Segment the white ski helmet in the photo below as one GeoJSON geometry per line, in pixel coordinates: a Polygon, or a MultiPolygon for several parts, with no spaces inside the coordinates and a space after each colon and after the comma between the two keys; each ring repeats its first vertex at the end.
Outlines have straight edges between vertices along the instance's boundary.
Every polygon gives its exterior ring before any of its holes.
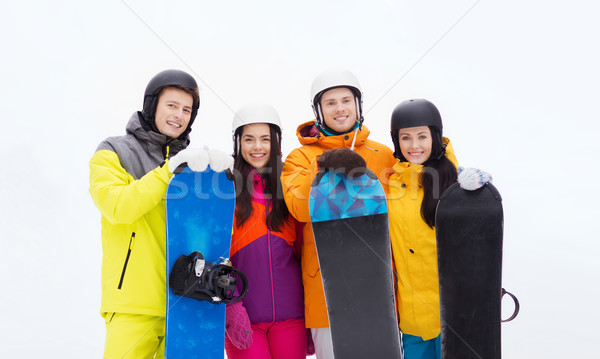
{"type": "Polygon", "coordinates": [[[277,127],[274,132],[277,139],[277,143],[281,144],[281,139],[282,125],[278,114],[274,107],[270,105],[253,103],[255,104],[247,104],[239,108],[235,113],[232,124],[232,133],[234,145],[234,157],[239,154],[241,143],[241,127],[249,124],[262,123],[271,124],[277,127]]]}
{"type": "Polygon", "coordinates": [[[362,93],[360,85],[356,77],[350,71],[339,69],[325,71],[318,75],[314,80],[311,87],[311,93],[312,107],[319,126],[323,126],[323,119],[320,101],[323,94],[327,91],[334,88],[343,87],[349,88],[354,94],[356,102],[357,114],[357,120],[362,127],[363,118],[362,109],[362,93]]]}
{"type": "Polygon", "coordinates": [[[236,130],[244,125],[258,123],[264,123],[276,125],[281,132],[282,128],[281,122],[277,112],[273,106],[265,104],[246,104],[237,110],[234,116],[232,124],[232,135],[235,135],[236,130]]]}

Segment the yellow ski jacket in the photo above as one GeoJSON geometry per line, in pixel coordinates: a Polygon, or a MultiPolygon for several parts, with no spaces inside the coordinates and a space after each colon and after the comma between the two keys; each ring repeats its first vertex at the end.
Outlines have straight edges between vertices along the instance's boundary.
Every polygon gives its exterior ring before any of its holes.
{"type": "MultiPolygon", "coordinates": [[[[398,161],[393,168],[395,173],[389,177],[388,208],[393,257],[398,278],[397,300],[399,320],[399,327],[402,333],[422,337],[425,341],[437,337],[440,333],[440,311],[436,237],[435,228],[430,228],[423,220],[421,216],[421,206],[423,194],[419,179],[423,166],[398,161]]],[[[457,161],[450,140],[443,138],[446,145],[446,157],[457,166],[457,161]]]]}
{"type": "Polygon", "coordinates": [[[101,315],[112,312],[117,312],[159,316],[165,316],[166,304],[166,241],[165,196],[167,187],[172,174],[165,163],[166,152],[173,154],[187,146],[187,141],[171,140],[161,134],[147,131],[142,127],[137,113],[133,114],[127,126],[127,135],[108,138],[100,144],[89,162],[90,170],[90,184],[89,191],[96,207],[100,210],[102,229],[101,233],[103,254],[102,265],[102,286],[101,315]]]}

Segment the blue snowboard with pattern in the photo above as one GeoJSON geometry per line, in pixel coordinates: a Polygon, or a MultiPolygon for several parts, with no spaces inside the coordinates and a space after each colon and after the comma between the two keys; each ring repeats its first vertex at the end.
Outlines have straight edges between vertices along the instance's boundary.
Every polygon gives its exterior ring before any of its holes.
{"type": "MultiPolygon", "coordinates": [[[[167,190],[166,205],[167,241],[167,280],[175,262],[180,255],[188,255],[195,251],[201,252],[205,260],[211,262],[220,262],[220,257],[228,258],[229,254],[235,204],[235,192],[234,185],[225,172],[214,172],[209,168],[202,172],[194,172],[187,168],[172,177],[167,190]]],[[[172,359],[215,358],[224,359],[225,313],[225,304],[213,304],[209,302],[175,295],[167,284],[167,311],[165,345],[165,358],[172,359]]]]}
{"type": "Polygon", "coordinates": [[[349,178],[338,172],[330,171],[318,175],[312,185],[309,200],[309,207],[326,301],[335,357],[347,359],[380,358],[402,358],[399,331],[397,322],[390,241],[386,197],[382,187],[377,178],[372,172],[368,172],[356,178],[349,178]]]}

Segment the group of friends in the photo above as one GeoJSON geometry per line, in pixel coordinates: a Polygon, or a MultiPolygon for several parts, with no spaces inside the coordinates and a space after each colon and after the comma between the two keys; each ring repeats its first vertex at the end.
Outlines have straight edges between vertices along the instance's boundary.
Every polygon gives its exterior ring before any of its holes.
{"type": "Polygon", "coordinates": [[[387,195],[391,242],[395,271],[398,275],[397,298],[398,318],[404,355],[407,359],[440,357],[440,315],[435,226],[436,204],[443,191],[457,181],[466,189],[475,189],[489,181],[489,175],[476,169],[466,169],[459,174],[457,161],[450,142],[443,134],[442,118],[435,105],[424,98],[402,101],[392,112],[390,125],[393,149],[369,138],[370,130],[363,124],[362,91],[356,76],[345,70],[328,70],[314,78],[311,97],[315,118],[298,126],[296,134],[301,146],[293,150],[282,163],[282,124],[275,107],[265,104],[245,105],[237,110],[232,121],[233,155],[206,147],[191,147],[189,135],[200,105],[197,82],[190,74],[179,70],[164,70],[152,78],[145,91],[142,111],[132,113],[126,128],[126,135],[106,138],[97,148],[90,161],[90,195],[101,214],[103,258],[101,314],[106,323],[105,358],[164,358],[166,299],[166,241],[165,194],[170,180],[179,164],[188,163],[192,169],[210,167],[217,171],[229,169],[235,172],[236,204],[231,243],[231,263],[246,275],[250,287],[243,300],[226,306],[226,350],[228,359],[255,358],[304,358],[315,353],[318,359],[334,358],[324,293],[310,218],[308,202],[311,183],[319,171],[319,159],[323,154],[339,152],[342,157],[360,156],[380,181],[387,195]]]}

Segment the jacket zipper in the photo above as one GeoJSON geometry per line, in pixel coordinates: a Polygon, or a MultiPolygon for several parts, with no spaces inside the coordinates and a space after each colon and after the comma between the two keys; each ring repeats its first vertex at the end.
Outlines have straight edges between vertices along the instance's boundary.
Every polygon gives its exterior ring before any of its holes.
{"type": "MultiPolygon", "coordinates": [[[[272,259],[271,240],[271,232],[268,226],[267,222],[267,237],[269,262],[270,280],[271,284],[272,304],[272,308],[273,322],[277,321],[276,320],[275,296],[274,286],[273,271],[272,259]]],[[[268,217],[269,213],[269,202],[265,196],[265,211],[266,215],[265,222],[268,217]]],[[[263,180],[263,197],[266,192],[265,183],[263,180]]]]}
{"type": "Polygon", "coordinates": [[[119,291],[122,287],[123,282],[125,274],[127,268],[131,253],[133,240],[135,239],[135,232],[132,232],[130,239],[127,255],[124,263],[119,283],[118,287],[119,291]]]}

